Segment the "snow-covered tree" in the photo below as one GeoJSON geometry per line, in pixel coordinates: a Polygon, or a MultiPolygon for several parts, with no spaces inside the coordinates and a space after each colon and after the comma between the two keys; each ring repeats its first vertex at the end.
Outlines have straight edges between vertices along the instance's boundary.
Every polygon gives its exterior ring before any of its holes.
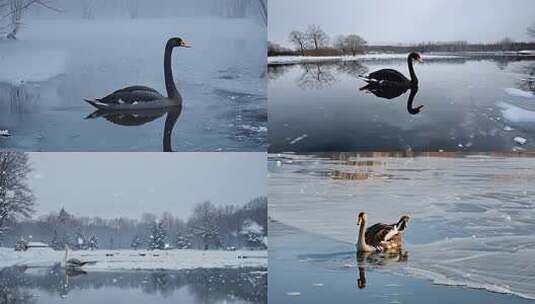
{"type": "Polygon", "coordinates": [[[98,249],[98,238],[94,235],[92,235],[89,240],[88,246],[90,250],[94,250],[98,249]]]}
{"type": "Polygon", "coordinates": [[[88,246],[88,245],[85,238],[81,232],[82,231],[77,231],[74,236],[73,241],[72,248],[78,250],[83,250],[87,248],[88,246]]]}
{"type": "Polygon", "coordinates": [[[243,222],[240,234],[245,237],[246,241],[248,247],[253,248],[265,248],[266,246],[264,242],[264,230],[262,226],[261,226],[253,220],[247,219],[243,222]]]}
{"type": "Polygon", "coordinates": [[[131,247],[135,249],[133,250],[136,250],[141,246],[143,242],[141,238],[142,237],[140,237],[136,235],[133,239],[131,243],[131,247]]]}
{"type": "Polygon", "coordinates": [[[27,184],[27,176],[31,169],[28,160],[28,154],[17,152],[0,152],[0,241],[8,228],[8,224],[20,218],[27,218],[33,213],[34,201],[34,197],[31,190],[27,184]]]}
{"type": "Polygon", "coordinates": [[[192,246],[191,235],[187,234],[185,234],[177,233],[175,243],[176,248],[179,249],[190,249],[192,246]]]}
{"type": "Polygon", "coordinates": [[[159,249],[161,250],[169,248],[168,235],[168,234],[164,227],[162,222],[158,222],[153,224],[150,235],[149,236],[149,249],[153,250],[155,249],[159,249]]]}
{"type": "Polygon", "coordinates": [[[54,230],[54,234],[52,239],[50,242],[50,247],[55,250],[62,250],[64,247],[63,241],[61,240],[60,239],[58,236],[57,230],[54,230]]]}
{"type": "Polygon", "coordinates": [[[14,246],[15,251],[26,251],[28,247],[28,241],[27,241],[23,238],[22,238],[16,242],[15,247],[14,246]]]}

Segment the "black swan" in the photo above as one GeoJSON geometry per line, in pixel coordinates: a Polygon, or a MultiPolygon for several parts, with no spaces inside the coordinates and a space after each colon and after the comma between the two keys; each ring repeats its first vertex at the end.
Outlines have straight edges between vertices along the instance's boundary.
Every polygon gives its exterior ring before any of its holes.
{"type": "Polygon", "coordinates": [[[88,103],[101,110],[139,110],[165,108],[182,105],[182,98],[175,85],[172,73],[171,58],[173,48],[178,47],[182,47],[189,48],[190,46],[183,39],[174,37],[168,40],[165,48],[164,59],[164,73],[166,89],[168,97],[165,97],[154,89],[144,86],[131,86],[116,91],[102,98],[92,99],[85,99],[88,103]]]}
{"type": "Polygon", "coordinates": [[[367,217],[366,213],[362,212],[358,216],[357,223],[360,227],[358,236],[357,247],[357,252],[384,252],[388,251],[401,250],[402,242],[401,237],[401,233],[408,226],[409,216],[405,215],[401,217],[399,221],[395,224],[386,224],[378,223],[366,229],[367,217]]]}
{"type": "Polygon", "coordinates": [[[393,87],[408,88],[413,87],[418,85],[418,80],[414,71],[413,64],[413,60],[422,63],[423,61],[419,53],[413,52],[408,55],[408,66],[409,72],[411,79],[407,79],[403,74],[396,70],[392,69],[383,69],[373,72],[366,76],[361,76],[362,79],[368,83],[388,87],[393,87]]]}

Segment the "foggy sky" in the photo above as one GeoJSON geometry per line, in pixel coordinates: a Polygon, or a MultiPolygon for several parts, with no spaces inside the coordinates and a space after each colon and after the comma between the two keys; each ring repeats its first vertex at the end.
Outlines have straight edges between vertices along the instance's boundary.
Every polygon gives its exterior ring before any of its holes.
{"type": "Polygon", "coordinates": [[[288,46],[288,33],[295,29],[304,30],[308,24],[319,24],[331,37],[341,34],[358,33],[371,44],[390,43],[412,43],[426,41],[446,41],[465,40],[471,42],[494,42],[509,37],[517,41],[527,41],[526,28],[535,21],[535,0],[475,0],[471,1],[461,0],[383,0],[379,1],[345,0],[316,1],[304,0],[269,0],[269,39],[273,42],[288,46]]]}
{"type": "Polygon", "coordinates": [[[168,211],[184,219],[188,217],[194,204],[207,200],[219,204],[243,204],[254,197],[266,195],[266,153],[30,153],[30,159],[33,169],[28,181],[36,196],[36,216],[47,214],[51,211],[58,211],[62,206],[71,213],[81,216],[98,216],[109,218],[123,216],[137,219],[143,212],[150,212],[159,215],[164,211],[168,211]]]}

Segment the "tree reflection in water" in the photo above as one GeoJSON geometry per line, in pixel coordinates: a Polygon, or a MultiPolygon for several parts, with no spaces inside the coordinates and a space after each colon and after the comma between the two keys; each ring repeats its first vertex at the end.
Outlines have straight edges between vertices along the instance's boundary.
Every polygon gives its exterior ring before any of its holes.
{"type": "Polygon", "coordinates": [[[28,269],[27,267],[13,267],[5,268],[0,271],[0,303],[13,304],[38,303],[39,298],[35,297],[34,292],[41,291],[51,295],[56,295],[60,298],[67,298],[73,290],[82,290],[91,293],[96,293],[100,289],[106,287],[118,288],[122,290],[133,289],[138,289],[147,294],[156,295],[166,298],[173,297],[179,289],[186,287],[197,303],[212,303],[225,301],[231,303],[237,301],[243,301],[253,303],[267,303],[267,272],[265,268],[217,269],[202,269],[175,271],[139,271],[117,272],[96,272],[86,273],[82,271],[72,272],[66,272],[58,265],[51,268],[28,269]]]}

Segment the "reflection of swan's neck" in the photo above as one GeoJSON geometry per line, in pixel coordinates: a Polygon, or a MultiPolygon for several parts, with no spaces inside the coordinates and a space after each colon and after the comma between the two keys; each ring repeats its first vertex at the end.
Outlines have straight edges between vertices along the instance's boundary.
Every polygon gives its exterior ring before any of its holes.
{"type": "Polygon", "coordinates": [[[407,111],[411,114],[413,115],[418,114],[420,113],[422,108],[423,108],[423,105],[417,106],[415,109],[413,106],[413,102],[414,98],[418,91],[418,86],[416,85],[411,89],[410,94],[408,98],[407,105],[407,111]]]}
{"type": "Polygon", "coordinates": [[[180,105],[177,109],[173,109],[167,112],[167,116],[165,122],[164,130],[163,145],[163,151],[166,152],[172,152],[172,142],[171,144],[172,133],[174,126],[181,112],[181,107],[180,105]]]}
{"type": "Polygon", "coordinates": [[[418,84],[418,80],[414,71],[413,64],[413,60],[409,55],[408,62],[408,66],[410,77],[411,78],[410,81],[412,85],[418,84]]]}
{"type": "Polygon", "coordinates": [[[63,262],[63,266],[67,265],[66,264],[66,263],[68,256],[68,246],[65,246],[65,251],[64,258],[62,262],[63,262]]]}
{"type": "Polygon", "coordinates": [[[165,49],[164,60],[164,72],[165,82],[167,94],[169,99],[176,100],[178,104],[181,100],[180,95],[177,90],[174,82],[172,70],[172,63],[171,65],[173,47],[170,42],[168,42],[165,49]]]}

